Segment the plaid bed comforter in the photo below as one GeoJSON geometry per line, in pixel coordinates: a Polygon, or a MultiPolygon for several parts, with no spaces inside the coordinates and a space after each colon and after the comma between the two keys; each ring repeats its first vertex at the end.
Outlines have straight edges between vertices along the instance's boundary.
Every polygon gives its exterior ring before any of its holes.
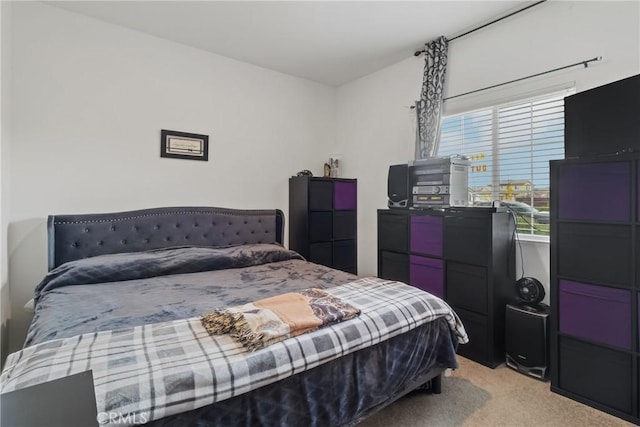
{"type": "Polygon", "coordinates": [[[364,278],[326,291],[362,310],[359,317],[283,341],[251,353],[227,335],[210,336],[197,317],[188,319],[152,324],[114,331],[105,331],[45,342],[24,349],[9,356],[0,379],[1,392],[6,392],[92,369],[98,412],[115,412],[128,419],[150,421],[205,406],[261,387],[401,334],[443,316],[460,343],[469,342],[466,333],[458,317],[444,301],[406,284],[374,278],[364,278]]]}

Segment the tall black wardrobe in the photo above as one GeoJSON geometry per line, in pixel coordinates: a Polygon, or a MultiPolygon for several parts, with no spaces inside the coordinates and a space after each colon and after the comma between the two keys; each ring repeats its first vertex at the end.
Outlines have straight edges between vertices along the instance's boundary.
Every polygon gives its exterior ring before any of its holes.
{"type": "Polygon", "coordinates": [[[640,75],[638,75],[565,98],[565,160],[552,161],[550,165],[551,181],[551,389],[555,392],[635,423],[640,423],[640,341],[639,337],[640,277],[640,75]]]}

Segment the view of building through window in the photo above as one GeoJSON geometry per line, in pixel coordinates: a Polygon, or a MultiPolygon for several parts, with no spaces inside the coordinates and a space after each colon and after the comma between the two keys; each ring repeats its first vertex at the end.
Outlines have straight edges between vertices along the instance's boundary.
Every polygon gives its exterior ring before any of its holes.
{"type": "Polygon", "coordinates": [[[469,172],[469,206],[490,206],[498,200],[516,214],[519,234],[549,235],[549,161],[564,158],[564,93],[551,96],[517,102],[444,118],[438,156],[461,154],[468,156],[471,161],[469,172]]]}

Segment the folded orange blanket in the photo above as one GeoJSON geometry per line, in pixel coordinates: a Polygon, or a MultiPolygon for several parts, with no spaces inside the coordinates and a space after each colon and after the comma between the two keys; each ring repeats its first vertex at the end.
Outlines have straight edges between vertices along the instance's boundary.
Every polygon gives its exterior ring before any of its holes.
{"type": "Polygon", "coordinates": [[[323,326],[353,318],[360,314],[360,310],[332,295],[318,288],[313,288],[305,290],[270,297],[240,306],[217,310],[203,315],[201,319],[203,325],[210,334],[228,334],[250,350],[255,350],[290,337],[315,330],[323,326]]]}

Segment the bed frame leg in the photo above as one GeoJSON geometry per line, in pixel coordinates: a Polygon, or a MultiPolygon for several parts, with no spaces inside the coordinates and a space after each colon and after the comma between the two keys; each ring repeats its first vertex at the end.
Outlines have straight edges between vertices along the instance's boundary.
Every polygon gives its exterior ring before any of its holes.
{"type": "Polygon", "coordinates": [[[435,377],[427,381],[416,389],[424,393],[433,394],[441,394],[442,390],[442,374],[440,374],[435,377]]]}
{"type": "Polygon", "coordinates": [[[441,394],[442,390],[442,374],[440,374],[432,379],[431,380],[431,392],[434,394],[441,394]]]}

